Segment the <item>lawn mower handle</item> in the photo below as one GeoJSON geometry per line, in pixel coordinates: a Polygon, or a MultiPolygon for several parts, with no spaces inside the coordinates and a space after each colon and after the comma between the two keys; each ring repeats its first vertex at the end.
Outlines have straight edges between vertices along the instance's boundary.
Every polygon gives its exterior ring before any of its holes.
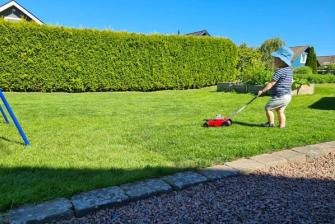
{"type": "Polygon", "coordinates": [[[253,98],[246,104],[241,108],[232,114],[230,118],[233,119],[236,115],[242,111],[250,104],[256,99],[260,96],[257,95],[253,98]]]}
{"type": "Polygon", "coordinates": [[[260,96],[257,95],[249,101],[246,105],[248,105],[252,103],[252,102],[260,96]]]}

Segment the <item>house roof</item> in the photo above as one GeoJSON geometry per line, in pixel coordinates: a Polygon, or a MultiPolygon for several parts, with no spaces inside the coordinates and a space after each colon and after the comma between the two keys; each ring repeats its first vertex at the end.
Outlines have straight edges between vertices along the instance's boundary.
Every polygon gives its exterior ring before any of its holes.
{"type": "Polygon", "coordinates": [[[199,36],[211,36],[208,32],[207,30],[200,30],[202,31],[198,31],[186,34],[186,35],[199,36]]]}
{"type": "Polygon", "coordinates": [[[320,65],[324,65],[335,64],[335,55],[331,56],[318,56],[317,59],[320,65]]]}
{"type": "Polygon", "coordinates": [[[302,54],[302,53],[307,51],[310,47],[311,46],[307,46],[308,45],[304,46],[300,46],[290,47],[290,48],[294,53],[293,58],[292,56],[292,61],[295,61],[298,56],[302,54]]]}
{"type": "Polygon", "coordinates": [[[19,10],[28,17],[35,22],[39,24],[43,24],[43,22],[30,12],[22,6],[15,1],[13,0],[11,1],[10,1],[2,5],[0,5],[0,12],[1,12],[11,7],[14,7],[18,9],[19,10]]]}

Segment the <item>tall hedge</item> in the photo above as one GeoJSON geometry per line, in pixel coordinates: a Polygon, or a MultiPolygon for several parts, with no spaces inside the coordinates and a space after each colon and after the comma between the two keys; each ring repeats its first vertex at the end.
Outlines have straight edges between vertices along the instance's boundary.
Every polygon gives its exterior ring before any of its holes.
{"type": "Polygon", "coordinates": [[[196,88],[213,85],[220,81],[231,81],[236,79],[237,47],[228,39],[208,37],[175,36],[161,35],[148,35],[84,29],[75,29],[38,25],[28,22],[12,23],[0,20],[0,87],[8,91],[42,91],[46,92],[57,91],[75,92],[90,91],[147,91],[169,89],[179,89],[196,88]]]}

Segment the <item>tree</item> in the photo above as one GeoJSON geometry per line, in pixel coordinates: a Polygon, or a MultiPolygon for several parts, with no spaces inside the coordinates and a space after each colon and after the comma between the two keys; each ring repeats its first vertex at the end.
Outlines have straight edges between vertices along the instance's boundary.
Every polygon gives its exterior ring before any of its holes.
{"type": "Polygon", "coordinates": [[[281,47],[285,45],[285,42],[279,38],[274,38],[264,41],[263,43],[259,49],[262,54],[262,59],[266,66],[266,68],[272,70],[273,68],[273,59],[271,55],[271,53],[277,50],[281,47]]]}
{"type": "Polygon", "coordinates": [[[306,63],[305,65],[310,67],[312,69],[313,73],[313,74],[317,74],[317,65],[318,67],[317,62],[318,64],[317,59],[317,57],[314,50],[314,47],[310,47],[307,57],[306,63]]]}

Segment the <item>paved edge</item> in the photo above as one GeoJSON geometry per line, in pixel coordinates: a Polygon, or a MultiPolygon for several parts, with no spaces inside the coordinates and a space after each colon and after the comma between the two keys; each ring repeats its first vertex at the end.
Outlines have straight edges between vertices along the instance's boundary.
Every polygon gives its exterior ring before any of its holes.
{"type": "Polygon", "coordinates": [[[180,172],[173,175],[163,177],[162,180],[171,185],[174,189],[179,190],[196,184],[201,183],[208,181],[208,178],[204,176],[197,172],[189,171],[185,172],[180,172]]]}
{"type": "Polygon", "coordinates": [[[0,215],[0,223],[43,223],[76,217],[80,217],[88,213],[104,208],[118,206],[155,195],[172,191],[173,189],[178,190],[201,183],[223,179],[229,177],[248,174],[252,173],[259,169],[296,162],[305,162],[306,160],[323,156],[335,151],[335,141],[328,142],[300,147],[254,156],[250,158],[243,158],[230,162],[228,162],[223,165],[218,165],[197,170],[177,173],[176,174],[155,179],[150,179],[122,185],[99,189],[74,195],[69,199],[65,198],[61,198],[37,204],[25,205],[16,209],[11,210],[6,214],[0,215]]]}
{"type": "Polygon", "coordinates": [[[112,187],[99,189],[88,192],[86,192],[76,195],[71,198],[72,205],[74,210],[77,217],[82,217],[91,212],[105,208],[121,205],[127,203],[129,198],[121,188],[117,186],[112,187]]]}
{"type": "Polygon", "coordinates": [[[9,222],[14,224],[29,223],[46,223],[59,220],[73,218],[73,214],[72,205],[69,199],[64,198],[60,198],[54,200],[35,205],[34,206],[28,205],[12,210],[8,214],[9,222]]]}
{"type": "Polygon", "coordinates": [[[130,200],[137,200],[141,199],[157,194],[166,193],[172,191],[172,187],[170,185],[163,181],[158,179],[148,179],[150,180],[146,180],[133,183],[125,184],[120,186],[121,188],[128,196],[130,200]]]}
{"type": "Polygon", "coordinates": [[[0,224],[4,223],[8,223],[9,221],[9,219],[8,214],[2,214],[4,215],[0,215],[0,224]]]}

